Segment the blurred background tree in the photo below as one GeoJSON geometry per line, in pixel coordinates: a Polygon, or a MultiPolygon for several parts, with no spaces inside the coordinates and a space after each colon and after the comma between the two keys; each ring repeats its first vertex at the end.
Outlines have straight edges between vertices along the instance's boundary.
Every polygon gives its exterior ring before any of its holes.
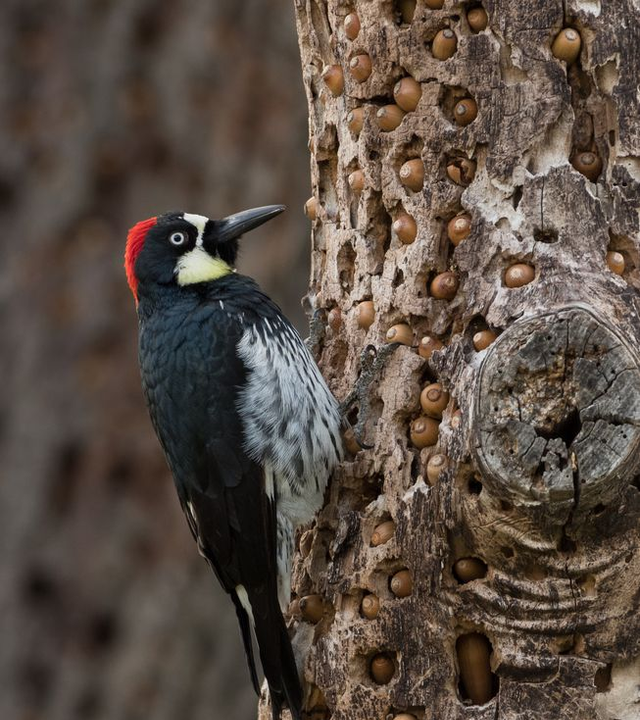
{"type": "Polygon", "coordinates": [[[97,720],[253,718],[256,712],[233,611],[195,549],[143,404],[137,369],[135,312],[121,267],[126,231],[137,220],[176,208],[218,217],[254,205],[285,202],[291,210],[246,240],[240,270],[256,277],[299,325],[303,323],[299,300],[308,284],[308,227],[300,209],[309,192],[306,113],[291,0],[218,0],[201,3],[152,0],[5,0],[0,8],[0,206],[4,235],[0,282],[0,308],[3,331],[0,396],[0,718],[8,720],[97,720]]]}

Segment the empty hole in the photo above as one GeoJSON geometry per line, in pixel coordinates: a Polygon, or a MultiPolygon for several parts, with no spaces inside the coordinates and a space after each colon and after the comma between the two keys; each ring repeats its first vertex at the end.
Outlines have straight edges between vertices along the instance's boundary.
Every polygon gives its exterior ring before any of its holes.
{"type": "Polygon", "coordinates": [[[562,538],[559,543],[558,548],[561,552],[570,553],[574,553],[577,548],[576,542],[572,540],[565,535],[562,538]]]}
{"type": "Polygon", "coordinates": [[[503,500],[500,501],[500,506],[501,510],[505,512],[509,512],[513,510],[513,505],[507,501],[503,500]]]}
{"type": "Polygon", "coordinates": [[[594,677],[594,683],[597,693],[603,693],[610,689],[611,685],[611,678],[612,664],[610,663],[605,666],[597,670],[594,677]]]}
{"type": "Polygon", "coordinates": [[[500,550],[504,557],[508,559],[513,557],[515,554],[514,550],[511,547],[507,546],[501,546],[500,550]]]}
{"type": "Polygon", "coordinates": [[[522,197],[523,193],[522,186],[517,186],[512,196],[512,202],[514,209],[517,209],[522,197]]]}
{"type": "Polygon", "coordinates": [[[468,482],[468,490],[470,494],[478,495],[482,492],[483,486],[481,482],[475,477],[472,477],[468,482]]]}
{"type": "Polygon", "coordinates": [[[540,242],[550,244],[557,242],[559,238],[558,232],[552,228],[535,228],[533,234],[535,242],[540,242]]]}
{"type": "Polygon", "coordinates": [[[592,512],[594,515],[598,515],[604,512],[606,508],[605,504],[599,503],[593,508],[592,512]]]}

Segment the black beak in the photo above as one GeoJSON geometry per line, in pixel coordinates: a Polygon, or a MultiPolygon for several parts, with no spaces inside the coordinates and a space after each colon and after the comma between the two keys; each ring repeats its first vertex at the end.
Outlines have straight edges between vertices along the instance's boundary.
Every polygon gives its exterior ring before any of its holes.
{"type": "Polygon", "coordinates": [[[247,210],[231,215],[219,221],[216,234],[216,241],[221,244],[238,238],[245,233],[259,226],[278,215],[287,208],[283,205],[271,205],[247,210]]]}

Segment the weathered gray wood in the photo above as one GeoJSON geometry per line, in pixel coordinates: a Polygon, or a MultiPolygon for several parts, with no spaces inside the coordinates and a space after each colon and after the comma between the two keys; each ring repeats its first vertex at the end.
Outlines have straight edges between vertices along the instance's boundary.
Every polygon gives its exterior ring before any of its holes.
{"type": "Polygon", "coordinates": [[[414,343],[395,352],[373,393],[365,437],[376,446],[350,457],[338,474],[294,572],[294,597],[320,592],[330,608],[319,625],[303,622],[293,606],[291,622],[315,717],[349,720],[391,719],[404,710],[419,720],[554,718],[622,720],[638,716],[637,689],[629,682],[640,654],[640,577],[637,433],[640,259],[639,254],[640,148],[637,89],[640,66],[640,11],[636,2],[486,0],[488,29],[474,34],[465,15],[471,4],[446,0],[439,11],[418,0],[412,22],[398,23],[400,3],[334,0],[295,0],[309,110],[313,189],[320,207],[313,225],[311,303],[321,310],[340,310],[341,324],[327,331],[320,364],[339,398],[347,395],[357,377],[360,353],[367,343],[382,343],[388,328],[403,321],[412,328],[414,343]],[[457,637],[480,632],[492,645],[491,666],[497,693],[485,706],[474,705],[458,684],[457,637]],[[437,380],[451,393],[436,445],[418,450],[409,439],[409,425],[420,413],[420,388],[437,380]],[[382,132],[375,119],[379,107],[393,102],[393,84],[408,74],[421,84],[422,98],[394,131],[382,132]],[[582,53],[571,67],[552,56],[550,45],[564,25],[581,34],[582,53]],[[446,270],[455,272],[461,284],[453,300],[436,299],[428,289],[433,276],[446,270]],[[445,26],[457,35],[457,51],[447,61],[436,60],[430,50],[431,39],[445,26]],[[405,161],[420,158],[425,170],[423,189],[414,192],[403,185],[398,171],[405,161]],[[389,684],[377,685],[367,665],[378,652],[392,655],[396,670],[389,684]],[[455,247],[447,238],[446,222],[463,210],[472,217],[471,233],[455,247]],[[570,164],[584,150],[599,154],[604,168],[594,183],[570,164]],[[486,576],[464,582],[452,570],[456,560],[477,557],[487,565],[486,576]],[[449,163],[467,158],[478,165],[469,185],[454,184],[446,172],[449,163]],[[414,217],[418,234],[412,244],[401,243],[391,226],[402,210],[414,217]],[[460,97],[474,98],[478,117],[464,128],[453,122],[453,106],[460,97]],[[404,567],[413,575],[413,594],[397,599],[389,588],[390,576],[404,567]],[[536,269],[532,283],[508,288],[504,272],[516,262],[536,269]],[[344,70],[344,92],[335,97],[320,78],[324,67],[336,64],[344,70]],[[349,73],[350,58],[364,52],[371,56],[372,75],[360,84],[349,73]],[[385,545],[371,546],[373,527],[392,518],[396,533],[385,545]],[[473,333],[488,326],[501,336],[487,351],[474,350],[473,333]],[[425,361],[415,348],[426,333],[437,337],[445,346],[425,361]],[[372,299],[376,318],[366,332],[357,325],[357,304],[372,299]],[[427,463],[434,454],[446,455],[448,467],[431,486],[427,481],[427,463]],[[366,593],[378,595],[381,610],[374,620],[364,617],[359,606],[366,593]],[[621,276],[607,269],[606,251],[622,251],[627,265],[621,276]],[[343,18],[355,10],[362,28],[354,41],[345,36],[343,18]],[[347,125],[348,112],[361,107],[364,125],[358,136],[347,125]],[[364,173],[364,189],[354,192],[347,179],[358,168],[364,173]]]}

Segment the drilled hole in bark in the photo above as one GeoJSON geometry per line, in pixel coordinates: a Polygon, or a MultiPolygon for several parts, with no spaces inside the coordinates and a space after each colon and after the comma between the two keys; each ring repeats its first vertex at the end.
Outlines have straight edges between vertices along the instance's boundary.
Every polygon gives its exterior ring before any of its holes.
{"type": "Polygon", "coordinates": [[[340,270],[339,275],[341,287],[345,292],[350,293],[353,284],[355,269],[356,254],[350,242],[346,242],[342,247],[338,253],[337,259],[337,263],[340,270]]]}
{"type": "Polygon", "coordinates": [[[501,546],[500,550],[503,556],[508,559],[514,557],[515,553],[513,549],[511,547],[507,546],[501,546]]]}
{"type": "Polygon", "coordinates": [[[108,649],[115,641],[118,634],[118,630],[116,618],[112,613],[106,612],[95,614],[90,623],[87,632],[87,640],[90,650],[96,652],[108,649]]]}
{"type": "Polygon", "coordinates": [[[402,270],[398,268],[397,267],[394,277],[392,287],[396,288],[400,286],[404,283],[404,274],[402,270]]]}
{"type": "Polygon", "coordinates": [[[636,476],[632,481],[631,486],[635,488],[636,490],[640,491],[640,476],[636,476]]]}
{"type": "Polygon", "coordinates": [[[551,228],[535,228],[533,234],[535,242],[541,242],[547,244],[552,244],[558,241],[559,237],[558,233],[555,229],[551,228]]]}
{"type": "Polygon", "coordinates": [[[594,677],[594,684],[596,688],[596,692],[599,693],[607,692],[611,687],[612,682],[611,681],[612,664],[610,663],[605,666],[597,670],[594,677]]]}
{"type": "Polygon", "coordinates": [[[558,545],[558,548],[560,552],[571,554],[576,552],[577,548],[577,543],[565,535],[564,534],[558,545]]]}
{"type": "Polygon", "coordinates": [[[56,600],[58,596],[58,591],[55,580],[44,568],[34,566],[29,569],[23,581],[22,588],[22,595],[26,601],[35,605],[41,605],[48,604],[56,600]]]}
{"type": "Polygon", "coordinates": [[[501,500],[500,503],[500,509],[504,512],[511,512],[513,509],[513,505],[505,500],[501,500]]]}
{"type": "Polygon", "coordinates": [[[397,25],[407,25],[411,23],[415,14],[416,4],[416,0],[394,0],[393,7],[393,19],[397,25]]]}
{"type": "MultiPolygon", "coordinates": [[[[582,424],[579,411],[575,407],[571,407],[563,418],[552,427],[548,429],[548,426],[536,427],[536,434],[548,440],[556,438],[560,438],[565,444],[568,449],[571,446],[576,438],[580,433],[582,428],[582,424]]],[[[551,422],[551,418],[548,417],[544,419],[551,422]]]]}
{"type": "Polygon", "coordinates": [[[460,86],[456,86],[442,85],[440,91],[440,98],[439,102],[441,110],[445,118],[451,123],[455,125],[454,112],[454,108],[460,100],[470,97],[469,91],[467,89],[460,86]]]}
{"type": "Polygon", "coordinates": [[[592,509],[591,513],[594,515],[599,515],[603,513],[606,509],[605,505],[601,503],[599,503],[592,509]]]}
{"type": "Polygon", "coordinates": [[[456,650],[458,666],[458,689],[460,696],[466,704],[479,705],[484,705],[495,696],[498,690],[498,679],[491,670],[490,661],[492,646],[489,640],[484,634],[477,632],[460,635],[456,642],[456,650]]]}
{"type": "Polygon", "coordinates": [[[517,186],[512,196],[512,204],[515,210],[517,209],[521,200],[523,193],[522,186],[517,186]]]}
{"type": "Polygon", "coordinates": [[[576,579],[576,584],[583,595],[587,597],[595,597],[597,593],[596,590],[596,579],[594,575],[589,574],[576,579]]]}
{"type": "Polygon", "coordinates": [[[478,495],[482,492],[483,486],[481,482],[475,477],[470,478],[467,484],[468,492],[474,495],[478,495]]]}

